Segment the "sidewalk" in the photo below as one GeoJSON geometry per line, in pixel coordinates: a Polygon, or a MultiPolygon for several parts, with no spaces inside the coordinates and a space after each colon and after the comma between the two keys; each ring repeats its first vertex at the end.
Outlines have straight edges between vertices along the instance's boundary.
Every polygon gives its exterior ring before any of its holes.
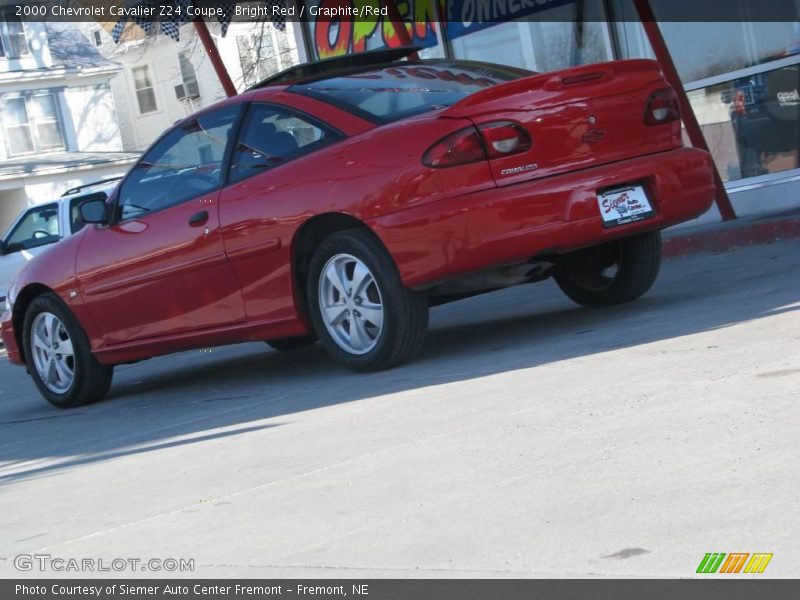
{"type": "Polygon", "coordinates": [[[722,221],[672,229],[663,232],[663,258],[672,258],[702,252],[718,252],[742,246],[766,244],[776,241],[800,237],[800,209],[792,209],[778,212],[742,217],[729,221],[722,221]]]}

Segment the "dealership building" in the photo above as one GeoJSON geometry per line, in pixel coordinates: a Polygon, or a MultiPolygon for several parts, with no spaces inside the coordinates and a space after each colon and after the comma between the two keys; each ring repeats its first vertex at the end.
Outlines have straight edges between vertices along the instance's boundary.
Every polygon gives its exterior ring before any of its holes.
{"type": "MultiPolygon", "coordinates": [[[[688,22],[688,0],[650,0],[656,19],[738,216],[800,207],[800,0],[732,0],[722,3],[713,1],[715,22],[688,22]],[[767,22],[758,9],[773,2],[781,2],[788,19],[767,22]]],[[[296,26],[302,59],[311,60],[411,43],[425,49],[419,55],[493,62],[544,72],[576,65],[619,59],[655,57],[632,0],[441,0],[406,0],[395,5],[397,12],[372,20],[319,18],[296,26]],[[399,35],[392,22],[405,21],[408,36],[399,35]]],[[[360,4],[349,0],[305,0],[306,7],[345,7],[360,4]]],[[[707,19],[709,3],[693,0],[694,4],[704,6],[707,19]]],[[[712,211],[705,219],[720,218],[712,211]]]]}
{"type": "MultiPolygon", "coordinates": [[[[422,58],[453,58],[504,64],[544,73],[572,66],[632,58],[657,58],[639,14],[643,5],[651,9],[668,51],[657,55],[671,57],[737,216],[800,208],[800,0],[223,0],[191,0],[198,4],[216,4],[227,16],[193,24],[203,43],[197,44],[186,18],[160,24],[158,45],[152,39],[156,30],[152,23],[131,20],[112,23],[93,24],[86,31],[101,51],[121,41],[109,58],[125,67],[126,74],[111,82],[118,87],[127,80],[130,99],[116,97],[123,138],[130,128],[148,139],[134,144],[139,148],[181,115],[243,89],[296,61],[305,62],[390,47],[416,45],[422,58]],[[264,5],[287,14],[271,17],[272,27],[240,16],[243,6],[264,5]],[[131,109],[131,127],[124,126],[127,105],[135,108],[145,93],[162,99],[148,103],[162,110],[131,109]],[[121,26],[140,27],[138,52],[132,51],[121,26]],[[182,55],[190,51],[196,73],[187,80],[182,55]],[[212,77],[207,58],[214,62],[218,77],[212,77]],[[198,94],[184,92],[199,87],[198,94]],[[170,37],[184,45],[171,44],[170,37]]],[[[0,23],[0,76],[16,39],[10,25],[0,23]]],[[[138,4],[148,0],[85,0],[85,4],[138,4]]],[[[709,220],[720,218],[716,208],[702,218],[709,220]]],[[[191,1],[175,0],[177,7],[191,1]]]]}

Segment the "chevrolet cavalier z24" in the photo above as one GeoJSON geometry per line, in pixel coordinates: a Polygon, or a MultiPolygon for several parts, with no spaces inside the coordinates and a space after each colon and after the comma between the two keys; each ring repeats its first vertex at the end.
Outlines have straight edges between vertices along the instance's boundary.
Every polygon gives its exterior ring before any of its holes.
{"type": "Polygon", "coordinates": [[[709,154],[683,145],[677,98],[653,60],[608,62],[542,74],[491,64],[451,60],[406,60],[403,52],[390,51],[299,66],[177,123],[159,138],[107,199],[92,199],[82,204],[82,218],[91,225],[30,261],[10,289],[1,323],[9,361],[26,366],[41,394],[55,406],[70,407],[98,400],[108,393],[115,365],[199,347],[259,340],[286,351],[319,341],[334,360],[356,371],[383,370],[411,359],[423,346],[430,306],[484,292],[552,277],[570,298],[585,306],[605,306],[634,300],[650,288],[660,268],[660,229],[698,216],[708,209],[715,193],[709,154]]]}

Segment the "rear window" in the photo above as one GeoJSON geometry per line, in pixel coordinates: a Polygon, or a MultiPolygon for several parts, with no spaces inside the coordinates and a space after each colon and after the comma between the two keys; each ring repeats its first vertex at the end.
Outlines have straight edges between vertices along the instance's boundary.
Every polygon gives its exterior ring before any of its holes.
{"type": "Polygon", "coordinates": [[[386,123],[441,108],[448,107],[482,89],[533,74],[528,71],[495,65],[458,61],[440,61],[442,62],[404,63],[315,81],[298,83],[290,87],[290,91],[314,97],[340,107],[375,122],[386,123]]]}

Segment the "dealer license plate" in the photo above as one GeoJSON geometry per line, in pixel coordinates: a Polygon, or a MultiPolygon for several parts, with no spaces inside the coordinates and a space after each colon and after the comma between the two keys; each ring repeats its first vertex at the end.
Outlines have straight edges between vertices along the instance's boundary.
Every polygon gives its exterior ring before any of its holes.
{"type": "Polygon", "coordinates": [[[598,195],[598,203],[604,227],[613,227],[643,220],[653,217],[655,213],[643,187],[639,185],[605,191],[598,195]]]}

